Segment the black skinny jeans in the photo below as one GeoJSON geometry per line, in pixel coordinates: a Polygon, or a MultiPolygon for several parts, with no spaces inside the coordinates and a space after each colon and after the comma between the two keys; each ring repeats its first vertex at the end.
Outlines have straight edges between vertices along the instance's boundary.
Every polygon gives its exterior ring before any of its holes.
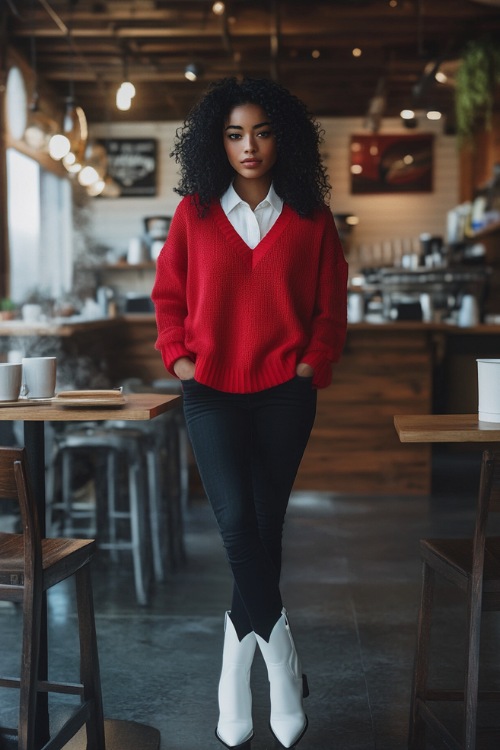
{"type": "Polygon", "coordinates": [[[282,603],[279,585],[281,562],[283,524],[292,486],[313,425],[316,408],[316,391],[312,387],[311,378],[297,376],[284,384],[252,394],[234,394],[221,392],[199,383],[194,379],[183,381],[184,409],[189,435],[204,488],[213,509],[234,579],[231,617],[240,640],[253,630],[267,640],[281,613],[282,603]]]}

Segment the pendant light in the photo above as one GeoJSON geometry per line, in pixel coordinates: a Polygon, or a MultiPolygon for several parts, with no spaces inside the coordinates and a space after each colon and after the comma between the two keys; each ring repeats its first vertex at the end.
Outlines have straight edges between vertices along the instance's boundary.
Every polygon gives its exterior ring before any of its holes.
{"type": "Polygon", "coordinates": [[[134,84],[129,80],[128,71],[128,58],[126,53],[124,54],[123,71],[123,80],[116,92],[116,107],[121,111],[128,111],[131,107],[132,100],[136,94],[136,90],[134,84]]]}
{"type": "Polygon", "coordinates": [[[51,136],[56,132],[57,126],[56,122],[40,110],[39,101],[36,43],[35,35],[31,35],[30,40],[30,63],[33,79],[32,91],[28,106],[27,119],[22,137],[26,144],[31,148],[38,151],[48,151],[48,146],[51,136]]]}
{"type": "MultiPolygon", "coordinates": [[[[74,61],[74,51],[72,45],[70,24],[67,28],[67,37],[69,49],[70,72],[69,93],[65,100],[65,108],[61,130],[51,138],[49,145],[49,153],[55,160],[61,160],[66,169],[72,173],[80,172],[88,139],[88,129],[86,117],[82,108],[76,105],[74,91],[73,67],[74,61]]],[[[71,1],[69,3],[71,12],[71,1]]]]}

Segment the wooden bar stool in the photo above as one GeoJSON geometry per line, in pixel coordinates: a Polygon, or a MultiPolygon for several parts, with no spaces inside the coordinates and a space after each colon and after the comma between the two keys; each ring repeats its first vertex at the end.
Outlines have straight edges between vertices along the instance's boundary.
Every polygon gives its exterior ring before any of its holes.
{"type": "Polygon", "coordinates": [[[500,537],[486,536],[489,513],[500,513],[500,452],[485,451],[483,455],[474,536],[468,539],[424,539],[420,542],[423,565],[423,579],[419,617],[410,715],[409,750],[422,750],[426,745],[426,728],[432,729],[432,740],[436,735],[446,747],[452,750],[476,750],[478,701],[483,700],[490,702],[500,701],[500,691],[483,692],[478,690],[479,680],[480,636],[482,611],[500,611],[500,537]],[[436,576],[462,590],[465,595],[466,613],[466,638],[464,683],[459,689],[435,690],[428,686],[428,676],[430,657],[430,641],[436,576]],[[461,739],[454,736],[438,711],[439,703],[458,701],[463,703],[463,725],[461,739]]]}
{"type": "Polygon", "coordinates": [[[42,539],[24,449],[0,448],[0,501],[17,500],[24,533],[0,533],[0,600],[22,603],[23,628],[20,678],[0,677],[0,687],[20,689],[18,728],[13,729],[1,728],[0,744],[3,748],[1,736],[17,734],[19,750],[35,750],[35,723],[38,693],[72,694],[80,696],[80,704],[70,718],[50,739],[50,750],[60,750],[85,724],[88,750],[105,750],[104,726],[92,588],[90,574],[90,562],[95,551],[95,540],[78,540],[66,538],[42,539]],[[69,576],[75,576],[80,648],[80,683],[76,684],[38,680],[38,672],[43,593],[69,576]]]}

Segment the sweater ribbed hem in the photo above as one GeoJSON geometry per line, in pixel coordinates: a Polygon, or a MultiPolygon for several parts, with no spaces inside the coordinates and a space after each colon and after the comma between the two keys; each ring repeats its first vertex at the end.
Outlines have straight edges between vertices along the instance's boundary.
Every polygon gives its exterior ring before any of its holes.
{"type": "Polygon", "coordinates": [[[296,366],[294,357],[285,363],[268,359],[262,369],[252,372],[242,368],[221,366],[213,359],[198,357],[196,361],[195,377],[197,382],[218,390],[230,393],[249,393],[258,392],[281,384],[293,378],[296,373],[296,366]]]}

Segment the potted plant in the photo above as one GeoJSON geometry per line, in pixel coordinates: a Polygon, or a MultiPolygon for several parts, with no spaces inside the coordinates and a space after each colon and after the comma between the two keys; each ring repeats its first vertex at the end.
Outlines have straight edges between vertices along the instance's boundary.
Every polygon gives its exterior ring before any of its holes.
{"type": "Polygon", "coordinates": [[[18,310],[16,305],[11,299],[7,298],[2,298],[0,301],[0,320],[11,320],[17,317],[18,310]]]}
{"type": "Polygon", "coordinates": [[[455,97],[455,105],[457,134],[460,141],[465,142],[471,138],[479,121],[483,120],[486,127],[490,129],[496,89],[500,82],[500,46],[488,37],[469,41],[465,46],[456,78],[455,97]]]}

